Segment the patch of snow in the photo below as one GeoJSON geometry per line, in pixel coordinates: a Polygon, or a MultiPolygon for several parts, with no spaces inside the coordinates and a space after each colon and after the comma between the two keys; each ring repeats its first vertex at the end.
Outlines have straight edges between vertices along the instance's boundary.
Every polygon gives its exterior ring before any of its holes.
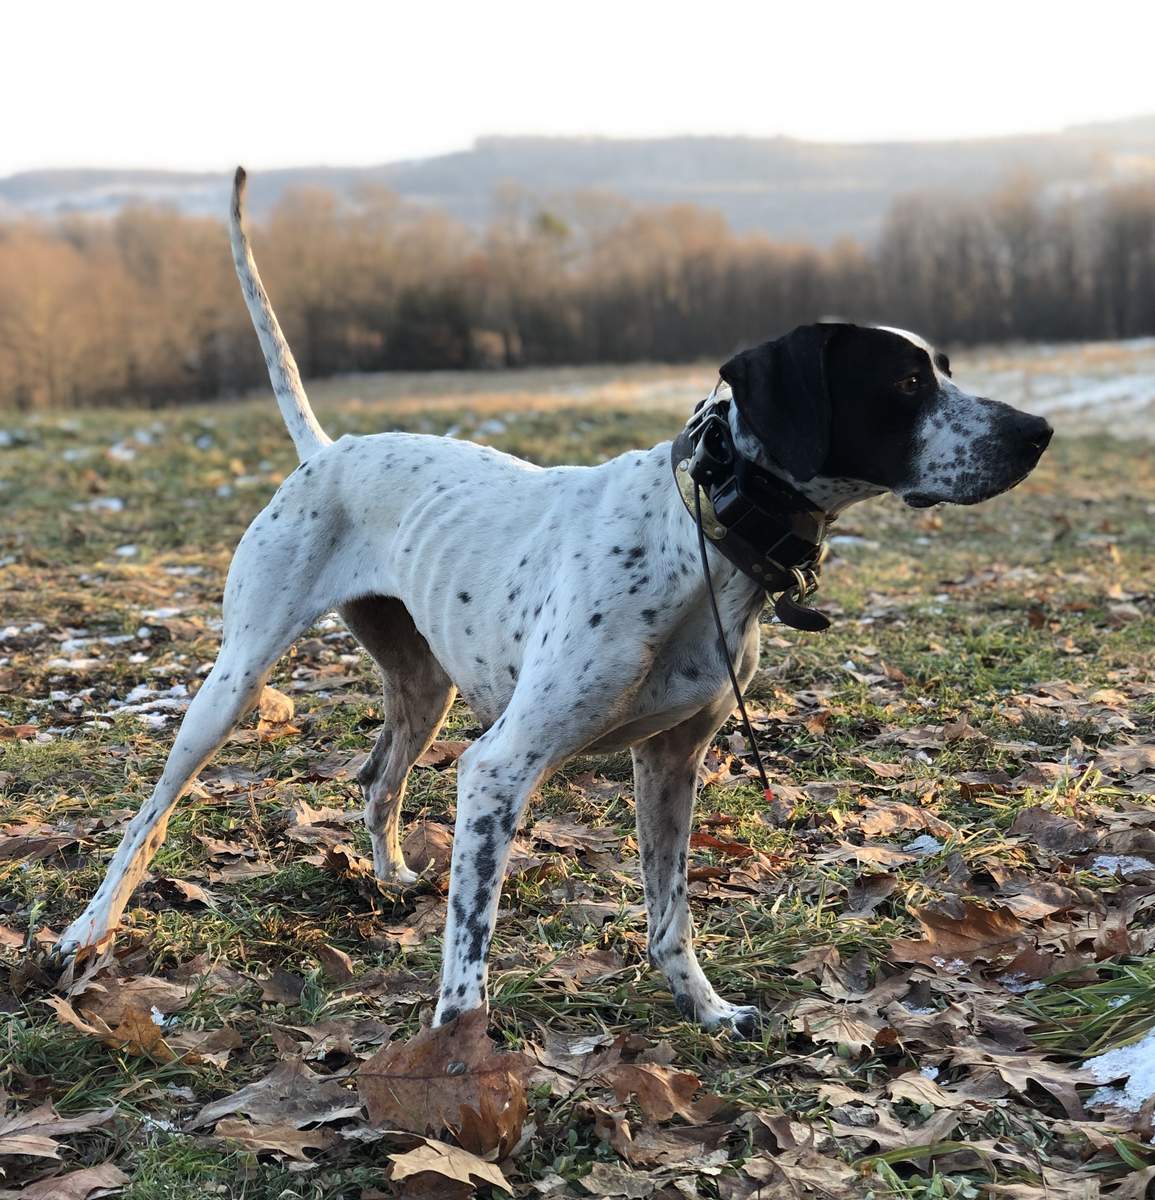
{"type": "Polygon", "coordinates": [[[171,566],[163,568],[164,573],[175,576],[196,576],[202,574],[204,570],[203,566],[191,565],[185,566],[171,566]]]}
{"type": "Polygon", "coordinates": [[[89,447],[69,447],[64,450],[61,455],[63,461],[71,463],[82,461],[90,457],[94,451],[89,447]]]}
{"type": "Polygon", "coordinates": [[[1155,1029],[1151,1029],[1142,1039],[1129,1045],[1112,1050],[1086,1061],[1082,1066],[1098,1081],[1105,1084],[1125,1078],[1127,1082],[1121,1087],[1104,1087],[1097,1090],[1087,1101],[1088,1107],[1118,1107],[1136,1113],[1155,1094],[1155,1029]]]}
{"type": "Polygon", "coordinates": [[[147,619],[158,620],[162,620],[177,616],[184,611],[179,607],[163,607],[142,612],[142,616],[147,619]]]}
{"type": "Polygon", "coordinates": [[[948,960],[941,956],[932,956],[931,960],[933,964],[941,969],[954,974],[958,974],[966,969],[967,965],[964,960],[958,959],[948,960]]]}
{"type": "Polygon", "coordinates": [[[1097,855],[1091,865],[1092,872],[1097,875],[1112,876],[1119,874],[1125,875],[1148,871],[1155,871],[1155,864],[1145,857],[1130,855],[1115,856],[1111,855],[1097,855]]]}
{"type": "Polygon", "coordinates": [[[132,461],[136,457],[137,453],[136,449],[125,442],[121,441],[111,446],[107,452],[107,456],[115,461],[124,462],[132,461]]]}
{"type": "Polygon", "coordinates": [[[1128,1002],[1132,997],[1128,994],[1124,994],[1124,995],[1116,997],[1108,1002],[1108,1008],[1114,1009],[1120,1007],[1128,1002]]]}
{"type": "Polygon", "coordinates": [[[138,555],[138,549],[136,545],[132,544],[126,544],[115,548],[115,555],[125,558],[132,557],[138,555]]]}
{"type": "Polygon", "coordinates": [[[117,513],[123,511],[125,507],[125,501],[118,497],[97,497],[78,507],[95,512],[106,512],[117,513]]]}
{"type": "Polygon", "coordinates": [[[1013,994],[1019,995],[1044,988],[1045,984],[1038,980],[1030,980],[1021,972],[1006,973],[999,977],[995,981],[1013,994]]]}
{"type": "Polygon", "coordinates": [[[932,1066],[925,1066],[920,1068],[920,1074],[924,1077],[932,1081],[936,1080],[940,1073],[939,1068],[932,1066]]]}
{"type": "Polygon", "coordinates": [[[904,845],[904,850],[908,852],[923,856],[939,852],[944,848],[943,844],[930,834],[924,834],[904,845]]]}

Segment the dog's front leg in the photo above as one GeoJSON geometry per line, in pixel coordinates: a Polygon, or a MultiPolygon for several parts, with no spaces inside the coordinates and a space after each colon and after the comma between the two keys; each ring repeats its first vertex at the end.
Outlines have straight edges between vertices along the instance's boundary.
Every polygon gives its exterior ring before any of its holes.
{"type": "Polygon", "coordinates": [[[698,770],[711,738],[726,714],[706,714],[633,747],[636,814],[649,926],[649,957],[668,979],[679,1013],[709,1029],[726,1027],[744,1038],[756,1035],[761,1017],[756,1007],[734,1005],[720,998],[699,966],[692,943],[693,930],[687,895],[687,855],[698,770]]]}
{"type": "Polygon", "coordinates": [[[458,764],[458,795],[447,921],[444,935],[441,991],[433,1025],[446,1024],[463,1012],[487,1004],[487,955],[494,928],[498,901],[513,840],[526,800],[541,778],[547,765],[544,755],[508,736],[499,737],[496,727],[462,754],[458,764]]]}

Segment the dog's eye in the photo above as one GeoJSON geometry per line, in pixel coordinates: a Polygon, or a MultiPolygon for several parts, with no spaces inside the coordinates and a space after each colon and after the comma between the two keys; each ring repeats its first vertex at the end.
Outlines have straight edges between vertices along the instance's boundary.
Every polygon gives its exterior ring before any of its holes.
{"type": "Polygon", "coordinates": [[[916,373],[908,376],[900,380],[896,386],[898,391],[904,395],[910,396],[915,394],[921,386],[921,377],[916,373]]]}

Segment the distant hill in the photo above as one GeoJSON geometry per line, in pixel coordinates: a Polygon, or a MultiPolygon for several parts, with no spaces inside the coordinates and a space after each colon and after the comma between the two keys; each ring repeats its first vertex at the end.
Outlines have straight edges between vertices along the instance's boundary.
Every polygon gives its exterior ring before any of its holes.
{"type": "MultiPolygon", "coordinates": [[[[1129,178],[1155,175],[1155,114],[1050,133],[960,141],[847,144],[807,142],[787,138],[691,137],[628,140],[593,138],[485,137],[463,152],[369,167],[307,167],[253,172],[250,200],[258,215],[268,210],[288,187],[321,186],[345,195],[364,183],[384,184],[414,202],[445,210],[475,227],[489,218],[496,188],[513,182],[542,197],[582,189],[612,192],[645,205],[688,202],[720,210],[737,231],[762,231],[776,238],[827,244],[843,234],[872,241],[894,196],[915,191],[948,190],[955,194],[987,191],[1014,172],[1031,171],[1055,194],[1078,194],[1129,178]]],[[[224,216],[229,184],[228,175],[140,170],[70,169],[27,172],[0,179],[0,215],[114,212],[125,205],[144,202],[172,205],[187,213],[224,216]]]]}

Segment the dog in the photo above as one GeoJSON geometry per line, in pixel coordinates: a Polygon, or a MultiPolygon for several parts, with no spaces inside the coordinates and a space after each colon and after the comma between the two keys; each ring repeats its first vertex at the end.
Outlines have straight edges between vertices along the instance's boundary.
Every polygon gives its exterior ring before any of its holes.
{"type": "MultiPolygon", "coordinates": [[[[624,454],[598,466],[543,469],[483,445],[403,432],[332,440],[321,430],[259,276],[243,223],[244,172],[238,168],[230,215],[230,239],[240,282],[300,464],[242,536],[228,573],[220,656],[191,702],[155,791],[130,824],[93,901],[59,939],[58,955],[71,960],[106,942],[165,834],[168,817],[195,774],[254,703],[276,660],[323,614],[336,608],[382,674],[384,727],[360,775],[376,874],[385,885],[415,882],[400,850],[399,823],[409,769],[436,735],[458,690],[486,729],[458,760],[456,827],[436,1026],[487,1003],[487,955],[511,844],[527,799],[550,773],[576,753],[632,750],[637,826],[647,911],[649,957],[669,982],[679,1012],[706,1027],[750,1036],[759,1026],[758,1009],[726,1002],[712,988],[695,957],[686,883],[687,849],[699,767],[712,738],[736,707],[728,665],[743,688],[755,671],[766,586],[726,557],[720,510],[706,513],[714,541],[708,546],[672,468],[670,443],[624,454]],[[724,647],[710,616],[707,582],[724,632],[724,647]]],[[[1034,468],[1053,433],[1046,421],[958,388],[946,357],[913,334],[885,327],[809,325],[735,356],[722,367],[707,423],[734,452],[733,470],[750,468],[825,519],[870,496],[893,492],[911,506],[978,503],[1015,485],[1034,468]]]]}

